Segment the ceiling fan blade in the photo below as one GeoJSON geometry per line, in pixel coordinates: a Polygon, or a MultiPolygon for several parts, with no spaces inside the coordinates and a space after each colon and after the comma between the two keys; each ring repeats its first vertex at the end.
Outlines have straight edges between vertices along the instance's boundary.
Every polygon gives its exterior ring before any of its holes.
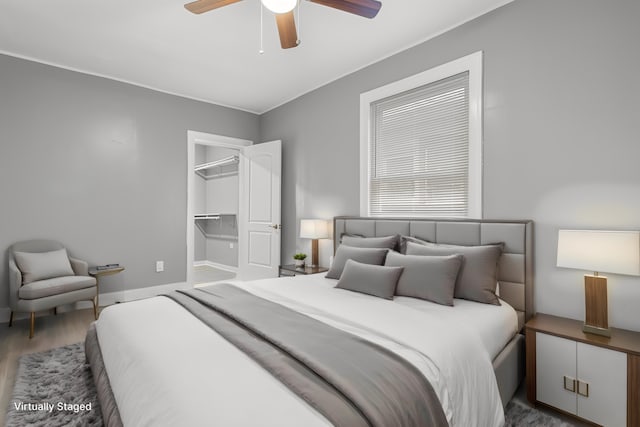
{"type": "Polygon", "coordinates": [[[235,3],[242,0],[199,0],[183,5],[186,9],[195,14],[199,14],[215,9],[235,3]]]}
{"type": "Polygon", "coordinates": [[[281,14],[275,14],[282,49],[286,49],[296,47],[298,44],[297,32],[295,24],[294,15],[293,11],[281,14]]]}
{"type": "Polygon", "coordinates": [[[337,9],[371,19],[377,15],[382,5],[380,1],[374,0],[308,0],[312,2],[337,9]]]}

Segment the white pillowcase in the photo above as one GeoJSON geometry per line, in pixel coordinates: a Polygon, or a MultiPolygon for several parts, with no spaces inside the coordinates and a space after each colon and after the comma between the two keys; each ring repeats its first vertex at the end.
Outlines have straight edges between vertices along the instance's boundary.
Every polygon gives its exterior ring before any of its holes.
{"type": "Polygon", "coordinates": [[[75,274],[71,265],[65,248],[54,251],[38,253],[24,252],[15,252],[14,257],[17,265],[23,276],[23,284],[27,284],[35,281],[64,276],[72,276],[75,274]]]}

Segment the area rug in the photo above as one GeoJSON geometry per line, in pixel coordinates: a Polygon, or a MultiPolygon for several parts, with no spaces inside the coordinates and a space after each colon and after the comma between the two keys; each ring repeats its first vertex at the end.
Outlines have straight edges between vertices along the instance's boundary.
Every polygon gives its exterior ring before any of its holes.
{"type": "Polygon", "coordinates": [[[505,427],[571,427],[572,425],[550,415],[541,412],[514,398],[508,404],[505,410],[505,427]]]}
{"type": "Polygon", "coordinates": [[[42,352],[24,355],[20,358],[14,390],[6,416],[6,427],[34,426],[41,427],[71,426],[84,427],[102,426],[103,422],[89,365],[85,362],[84,343],[78,343],[42,352]]]}
{"type": "MultiPolygon", "coordinates": [[[[84,343],[77,343],[43,352],[24,355],[20,358],[15,387],[7,414],[6,427],[36,426],[41,427],[72,426],[95,427],[103,425],[101,414],[89,365],[85,362],[84,343]]],[[[505,427],[570,427],[571,425],[528,406],[514,399],[507,406],[505,416],[506,420],[505,427]]]]}

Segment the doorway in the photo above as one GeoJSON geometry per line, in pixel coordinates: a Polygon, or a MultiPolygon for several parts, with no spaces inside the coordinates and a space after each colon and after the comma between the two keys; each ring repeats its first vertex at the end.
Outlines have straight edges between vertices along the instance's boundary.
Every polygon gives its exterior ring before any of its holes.
{"type": "Polygon", "coordinates": [[[244,147],[252,145],[251,141],[192,131],[188,131],[188,172],[187,245],[187,282],[194,285],[233,279],[237,277],[238,267],[239,240],[238,223],[240,186],[239,181],[239,168],[240,150],[244,147]]]}
{"type": "Polygon", "coordinates": [[[280,257],[281,229],[280,221],[281,215],[281,141],[273,141],[255,145],[250,141],[188,130],[187,193],[187,283],[193,285],[233,279],[248,280],[278,276],[280,257]]]}

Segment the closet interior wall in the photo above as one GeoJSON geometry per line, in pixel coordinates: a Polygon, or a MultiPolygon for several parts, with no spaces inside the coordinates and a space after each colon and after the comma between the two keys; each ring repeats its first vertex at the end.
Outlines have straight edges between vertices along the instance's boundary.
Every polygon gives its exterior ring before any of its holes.
{"type": "MultiPolygon", "coordinates": [[[[194,231],[194,259],[196,263],[208,262],[221,266],[226,266],[234,268],[238,266],[237,224],[239,193],[238,162],[202,171],[202,175],[194,171],[196,177],[195,182],[195,211],[196,217],[194,231]],[[197,215],[210,215],[209,219],[197,219],[197,215]],[[209,178],[201,176],[206,174],[209,178]]],[[[195,160],[196,166],[239,155],[238,150],[221,147],[215,147],[195,144],[195,160]]]]}

